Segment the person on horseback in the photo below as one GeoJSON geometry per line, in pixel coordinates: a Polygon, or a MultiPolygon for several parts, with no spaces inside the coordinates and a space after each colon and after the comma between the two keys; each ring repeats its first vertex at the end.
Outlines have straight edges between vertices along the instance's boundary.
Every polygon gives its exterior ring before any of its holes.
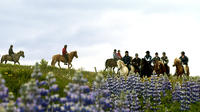
{"type": "Polygon", "coordinates": [[[122,60],[124,63],[124,65],[125,63],[128,68],[130,72],[131,69],[130,66],[131,61],[131,57],[129,56],[129,52],[127,51],[125,51],[125,55],[122,59],[122,60]]]}
{"type": "Polygon", "coordinates": [[[152,59],[152,58],[149,51],[146,51],[146,54],[144,58],[148,63],[150,65],[151,65],[152,59]]]}
{"type": "Polygon", "coordinates": [[[68,45],[64,45],[64,48],[62,50],[62,54],[65,58],[65,60],[64,64],[67,65],[68,59],[67,46],[68,45]]]}
{"type": "Polygon", "coordinates": [[[157,52],[156,51],[155,56],[152,60],[154,65],[156,62],[156,61],[160,61],[160,57],[159,57],[157,52]]]}
{"type": "Polygon", "coordinates": [[[163,63],[163,64],[167,66],[168,62],[169,62],[168,57],[167,57],[165,52],[163,52],[162,55],[161,60],[163,63]]]}
{"type": "Polygon", "coordinates": [[[119,49],[117,53],[118,59],[122,59],[122,57],[119,49]]]}
{"type": "Polygon", "coordinates": [[[137,54],[136,52],[135,57],[132,61],[132,63],[136,70],[139,72],[140,70],[141,59],[138,57],[138,52],[137,54]]]}
{"type": "Polygon", "coordinates": [[[166,73],[169,74],[169,70],[168,63],[169,62],[168,57],[167,57],[165,52],[163,52],[162,55],[161,60],[164,65],[166,69],[166,73]]]}
{"type": "Polygon", "coordinates": [[[114,49],[113,56],[114,60],[116,60],[117,62],[118,58],[117,51],[118,50],[114,49]]]}
{"type": "Polygon", "coordinates": [[[10,45],[10,47],[8,53],[10,57],[11,55],[12,59],[13,61],[14,59],[14,55],[15,53],[13,51],[13,45],[10,45]]]}
{"type": "Polygon", "coordinates": [[[181,55],[179,58],[181,61],[184,68],[185,73],[187,74],[186,66],[187,67],[188,66],[188,62],[189,60],[187,56],[185,56],[185,52],[183,51],[182,50],[181,55]]]}

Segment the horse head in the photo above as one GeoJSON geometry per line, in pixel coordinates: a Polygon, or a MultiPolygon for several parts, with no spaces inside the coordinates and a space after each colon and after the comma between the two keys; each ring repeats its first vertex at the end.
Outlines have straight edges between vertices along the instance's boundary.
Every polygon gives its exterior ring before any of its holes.
{"type": "Polygon", "coordinates": [[[20,51],[16,54],[20,54],[18,55],[21,56],[24,58],[25,57],[24,52],[25,51],[20,51]]]}
{"type": "Polygon", "coordinates": [[[181,60],[177,58],[175,58],[173,66],[181,65],[181,60]]]}
{"type": "Polygon", "coordinates": [[[140,64],[141,67],[144,67],[147,63],[147,61],[143,58],[142,57],[140,64]]]}
{"type": "Polygon", "coordinates": [[[157,60],[154,65],[154,69],[157,70],[161,68],[161,61],[159,61],[157,60]]]}
{"type": "Polygon", "coordinates": [[[118,60],[117,63],[118,68],[121,68],[123,65],[124,64],[122,60],[118,60]]]}
{"type": "Polygon", "coordinates": [[[73,57],[74,55],[77,59],[78,58],[77,51],[74,51],[73,53],[73,57]]]}

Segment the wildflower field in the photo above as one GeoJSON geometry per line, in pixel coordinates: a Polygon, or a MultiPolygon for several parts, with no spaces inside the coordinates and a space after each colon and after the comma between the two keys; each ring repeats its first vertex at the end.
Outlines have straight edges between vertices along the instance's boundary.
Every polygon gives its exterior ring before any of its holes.
{"type": "Polygon", "coordinates": [[[58,68],[46,66],[45,64],[36,64],[36,66],[30,66],[8,65],[0,64],[0,112],[149,112],[153,111],[162,112],[177,112],[181,111],[196,112],[200,112],[200,77],[184,77],[178,80],[174,77],[160,76],[154,75],[150,78],[141,78],[136,74],[130,74],[126,80],[122,77],[118,77],[114,74],[110,72],[101,72],[97,73],[77,70],[58,69],[58,68]]]}

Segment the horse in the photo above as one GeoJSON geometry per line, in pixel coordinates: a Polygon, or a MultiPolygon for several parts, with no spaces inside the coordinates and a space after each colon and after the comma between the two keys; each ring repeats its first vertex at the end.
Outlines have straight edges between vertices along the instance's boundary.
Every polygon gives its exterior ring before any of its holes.
{"type": "Polygon", "coordinates": [[[154,72],[158,75],[163,74],[164,76],[165,72],[167,75],[167,71],[165,66],[162,62],[157,60],[156,62],[155,60],[155,63],[153,67],[153,72],[154,72]]]}
{"type": "Polygon", "coordinates": [[[152,68],[151,64],[149,64],[143,57],[141,60],[141,66],[140,73],[140,77],[144,77],[145,76],[150,77],[151,76],[153,72],[153,68],[152,68]]]}
{"type": "MultiPolygon", "coordinates": [[[[60,62],[62,62],[64,63],[65,61],[65,57],[62,55],[59,54],[52,56],[51,66],[56,66],[54,65],[58,62],[59,69],[60,67],[61,69],[60,62]]],[[[67,64],[68,62],[68,68],[71,68],[72,66],[72,64],[71,63],[74,57],[78,58],[77,51],[73,51],[69,53],[68,54],[68,59],[67,64]]]]}
{"type": "Polygon", "coordinates": [[[9,55],[7,54],[2,56],[1,61],[2,64],[5,60],[5,65],[7,62],[8,61],[13,61],[15,65],[17,62],[20,66],[19,60],[21,56],[22,57],[24,58],[25,57],[24,52],[24,51],[20,51],[18,52],[14,54],[13,53],[13,58],[9,55]]]}
{"type": "MultiPolygon", "coordinates": [[[[175,58],[173,66],[174,67],[175,65],[176,69],[175,76],[176,74],[178,78],[179,75],[179,77],[183,77],[181,76],[185,73],[184,68],[180,59],[176,58],[175,58]]],[[[186,70],[187,74],[185,75],[189,76],[189,68],[190,67],[186,66],[186,70]]]]}
{"type": "Polygon", "coordinates": [[[140,66],[139,66],[135,64],[131,64],[132,67],[134,67],[134,73],[140,73],[140,66]]]}
{"type": "MultiPolygon", "coordinates": [[[[128,67],[126,66],[122,60],[118,60],[117,63],[117,67],[118,65],[119,72],[121,76],[125,76],[125,78],[126,80],[129,73],[128,67]]],[[[131,64],[130,69],[131,67],[130,73],[134,73],[134,69],[135,70],[133,66],[131,64]]]]}
{"type": "Polygon", "coordinates": [[[117,67],[117,60],[112,58],[111,59],[107,59],[105,63],[105,67],[104,71],[105,71],[109,68],[108,67],[112,68],[113,72],[114,72],[115,67],[117,67]]]}

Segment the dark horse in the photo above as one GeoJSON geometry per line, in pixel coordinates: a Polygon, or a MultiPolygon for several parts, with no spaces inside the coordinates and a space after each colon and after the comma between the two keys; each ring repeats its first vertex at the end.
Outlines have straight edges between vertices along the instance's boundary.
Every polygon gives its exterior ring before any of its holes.
{"type": "Polygon", "coordinates": [[[164,76],[165,72],[169,77],[169,66],[164,65],[161,61],[156,61],[154,65],[153,69],[157,75],[163,74],[164,76]]]}
{"type": "Polygon", "coordinates": [[[135,68],[134,72],[136,73],[140,73],[140,66],[139,66],[135,64],[130,64],[135,68]]]}
{"type": "Polygon", "coordinates": [[[152,68],[151,64],[149,64],[143,57],[141,61],[141,65],[140,76],[143,77],[145,76],[150,77],[151,76],[153,71],[153,66],[152,68]]]}
{"type": "Polygon", "coordinates": [[[116,66],[117,68],[117,60],[110,58],[112,59],[107,59],[105,63],[105,69],[104,72],[108,67],[112,68],[113,72],[116,66]]]}

